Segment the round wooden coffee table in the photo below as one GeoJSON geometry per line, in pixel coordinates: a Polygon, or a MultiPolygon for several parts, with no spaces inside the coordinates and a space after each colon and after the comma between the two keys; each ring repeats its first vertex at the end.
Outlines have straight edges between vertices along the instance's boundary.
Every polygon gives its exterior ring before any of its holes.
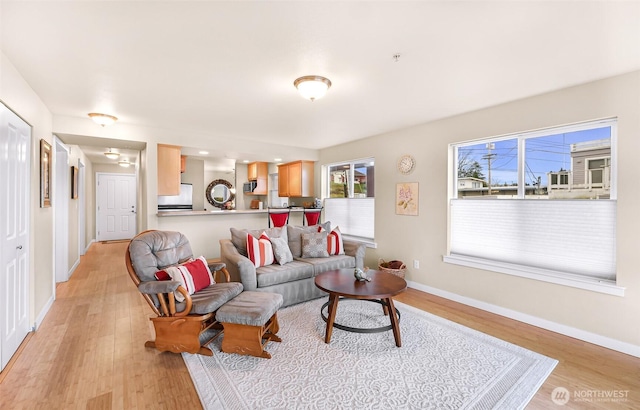
{"type": "Polygon", "coordinates": [[[362,282],[355,279],[352,269],[340,269],[322,273],[315,277],[315,286],[329,294],[329,301],[321,309],[321,315],[327,324],[325,338],[325,344],[330,342],[333,327],[348,331],[364,333],[369,333],[385,331],[392,329],[397,347],[401,347],[401,341],[399,325],[400,314],[393,304],[392,297],[404,291],[407,285],[404,279],[390,273],[370,270],[367,273],[371,280],[362,282]],[[358,299],[371,301],[382,304],[384,314],[390,317],[390,326],[372,329],[364,329],[349,327],[334,323],[339,299],[358,299]],[[328,306],[328,314],[326,318],[322,312],[325,306],[328,306]]]}

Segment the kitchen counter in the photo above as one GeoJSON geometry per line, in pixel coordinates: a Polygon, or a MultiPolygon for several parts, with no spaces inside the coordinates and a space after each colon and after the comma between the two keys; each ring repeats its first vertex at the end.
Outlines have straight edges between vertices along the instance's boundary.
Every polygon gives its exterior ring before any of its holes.
{"type": "MultiPolygon", "coordinates": [[[[236,214],[263,214],[267,213],[267,209],[258,209],[236,210],[227,210],[215,209],[217,210],[195,211],[157,211],[157,217],[189,216],[219,215],[236,214]]],[[[300,207],[289,208],[292,213],[298,212],[302,212],[304,208],[300,207]]]]}

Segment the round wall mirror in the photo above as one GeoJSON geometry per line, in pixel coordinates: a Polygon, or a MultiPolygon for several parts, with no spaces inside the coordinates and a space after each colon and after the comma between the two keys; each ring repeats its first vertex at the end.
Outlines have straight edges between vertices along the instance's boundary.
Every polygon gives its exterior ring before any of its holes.
{"type": "Polygon", "coordinates": [[[232,185],[229,181],[222,179],[218,179],[211,182],[208,186],[206,190],[206,197],[208,202],[212,205],[219,208],[225,208],[227,203],[233,201],[236,195],[231,191],[232,185]]]}

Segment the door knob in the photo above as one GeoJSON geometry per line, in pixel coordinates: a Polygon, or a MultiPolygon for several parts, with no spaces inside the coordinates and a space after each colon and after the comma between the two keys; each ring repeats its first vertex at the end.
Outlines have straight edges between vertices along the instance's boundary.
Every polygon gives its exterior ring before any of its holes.
{"type": "Polygon", "coordinates": [[[16,247],[16,249],[21,250],[22,249],[22,245],[20,245],[16,247]]]}

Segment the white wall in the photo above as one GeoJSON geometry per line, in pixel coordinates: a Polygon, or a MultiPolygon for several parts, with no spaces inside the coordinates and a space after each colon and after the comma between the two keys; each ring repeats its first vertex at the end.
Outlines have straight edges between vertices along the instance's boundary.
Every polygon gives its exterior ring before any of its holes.
{"type": "Polygon", "coordinates": [[[378,249],[368,249],[366,263],[376,267],[378,258],[404,260],[409,266],[414,259],[420,260],[420,270],[409,268],[407,279],[418,284],[573,328],[640,347],[640,277],[636,255],[638,247],[637,234],[640,230],[640,218],[636,217],[640,206],[640,192],[635,184],[640,143],[640,71],[550,93],[409,128],[322,150],[320,164],[372,156],[376,162],[376,218],[375,233],[378,249]],[[619,117],[618,166],[617,251],[618,285],[627,288],[625,297],[612,296],[513,276],[443,263],[442,257],[447,251],[448,200],[447,196],[448,166],[448,144],[463,141],[613,116],[619,117]],[[395,216],[394,199],[396,182],[419,182],[420,194],[419,216],[395,216]],[[415,171],[407,177],[396,172],[396,161],[403,154],[411,153],[417,160],[415,171]]]}
{"type": "MultiPolygon", "coordinates": [[[[39,208],[40,180],[39,160],[40,156],[40,139],[44,139],[53,146],[52,125],[52,115],[44,104],[22,77],[4,54],[0,52],[0,100],[32,126],[31,153],[31,184],[30,194],[31,198],[30,215],[30,301],[30,324],[42,318],[42,313],[52,301],[54,273],[53,268],[53,208],[39,208]]],[[[53,180],[51,186],[55,186],[53,180]]]]}

